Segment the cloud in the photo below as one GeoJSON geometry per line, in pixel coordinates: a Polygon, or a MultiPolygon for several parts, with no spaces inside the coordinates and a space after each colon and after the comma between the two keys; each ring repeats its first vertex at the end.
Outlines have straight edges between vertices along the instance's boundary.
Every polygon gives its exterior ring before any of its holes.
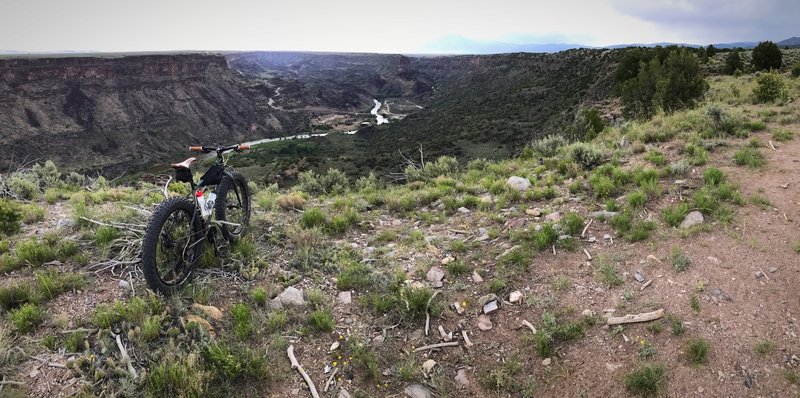
{"type": "Polygon", "coordinates": [[[611,0],[611,6],[620,13],[649,22],[666,29],[679,31],[682,36],[699,44],[726,41],[780,40],[793,36],[800,35],[800,1],[794,0],[708,0],[700,1],[678,0],[658,0],[650,1],[628,0],[611,0]]]}

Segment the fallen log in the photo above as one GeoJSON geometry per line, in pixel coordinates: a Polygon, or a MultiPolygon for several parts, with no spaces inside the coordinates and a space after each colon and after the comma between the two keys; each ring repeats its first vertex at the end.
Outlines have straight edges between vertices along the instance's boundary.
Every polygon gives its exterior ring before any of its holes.
{"type": "Polygon", "coordinates": [[[628,314],[624,316],[620,317],[610,317],[607,321],[607,325],[611,325],[624,324],[646,322],[662,318],[664,315],[664,309],[660,309],[655,311],[632,315],[634,314],[628,314]]]}
{"type": "Polygon", "coordinates": [[[313,382],[302,366],[298,362],[294,354],[294,349],[293,345],[290,345],[287,350],[287,355],[290,361],[292,369],[297,369],[310,389],[311,394],[313,398],[318,398],[320,397],[313,382]]]}

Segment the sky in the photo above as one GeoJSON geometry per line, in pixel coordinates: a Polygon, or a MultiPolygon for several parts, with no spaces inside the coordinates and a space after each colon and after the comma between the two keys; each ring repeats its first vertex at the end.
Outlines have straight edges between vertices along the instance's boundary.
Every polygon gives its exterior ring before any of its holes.
{"type": "Polygon", "coordinates": [[[401,0],[397,1],[329,0],[52,0],[0,0],[0,50],[34,52],[89,51],[112,52],[194,50],[283,50],[399,53],[438,52],[447,38],[457,37],[477,41],[493,41],[526,44],[557,43],[577,43],[594,46],[634,43],[670,42],[700,44],[746,41],[779,40],[800,35],[800,0],[561,0],[553,1],[525,0],[401,0]]]}

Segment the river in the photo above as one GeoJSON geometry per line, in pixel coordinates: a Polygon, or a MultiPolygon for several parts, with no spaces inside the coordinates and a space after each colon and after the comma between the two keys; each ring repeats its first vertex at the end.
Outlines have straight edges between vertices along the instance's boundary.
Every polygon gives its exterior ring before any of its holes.
{"type": "MultiPolygon", "coordinates": [[[[331,133],[320,133],[314,134],[306,133],[297,135],[274,138],[268,138],[242,143],[249,146],[272,142],[299,139],[306,139],[314,137],[324,137],[331,133]]],[[[382,103],[375,99],[373,100],[376,106],[369,112],[376,117],[376,124],[379,125],[390,122],[388,119],[378,113],[382,103]]],[[[348,131],[340,132],[338,133],[351,135],[357,133],[357,129],[352,131],[348,131]]],[[[279,88],[278,91],[275,96],[279,95],[279,88]]],[[[268,105],[273,106],[273,103],[268,105]]]]}

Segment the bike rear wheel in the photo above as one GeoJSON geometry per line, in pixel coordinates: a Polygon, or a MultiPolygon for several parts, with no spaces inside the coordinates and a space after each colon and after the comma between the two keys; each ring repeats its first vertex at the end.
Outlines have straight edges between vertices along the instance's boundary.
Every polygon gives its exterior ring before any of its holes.
{"type": "Polygon", "coordinates": [[[249,222],[251,209],[250,196],[248,185],[244,177],[240,174],[236,172],[231,172],[222,179],[216,190],[216,198],[215,207],[216,219],[221,223],[220,227],[223,237],[229,241],[233,241],[238,238],[242,237],[246,232],[249,222]]]}
{"type": "Polygon", "coordinates": [[[149,286],[152,290],[169,296],[175,293],[191,280],[197,260],[202,253],[203,233],[202,223],[194,205],[189,199],[182,197],[173,197],[161,203],[154,212],[144,236],[142,247],[142,263],[144,276],[149,286]]]}

